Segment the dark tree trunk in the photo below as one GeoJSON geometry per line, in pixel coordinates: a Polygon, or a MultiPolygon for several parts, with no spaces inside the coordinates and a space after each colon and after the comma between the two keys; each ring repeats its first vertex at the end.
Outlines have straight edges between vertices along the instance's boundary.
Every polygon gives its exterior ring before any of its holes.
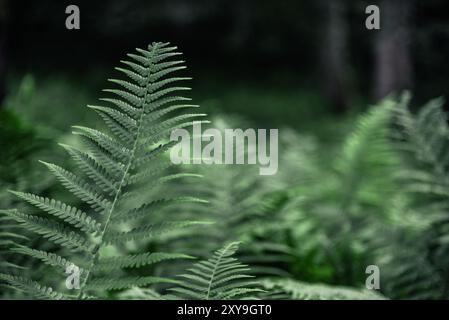
{"type": "Polygon", "coordinates": [[[347,83],[346,74],[347,34],[347,24],[345,18],[345,13],[346,9],[344,0],[333,0],[331,1],[324,1],[326,15],[325,17],[326,27],[324,31],[325,36],[322,48],[322,69],[323,82],[325,93],[334,111],[338,113],[344,112],[347,106],[347,83]]]}
{"type": "Polygon", "coordinates": [[[381,29],[377,38],[375,46],[375,73],[374,96],[378,100],[393,92],[398,92],[405,89],[411,89],[413,77],[412,60],[410,50],[410,19],[412,7],[412,0],[383,0],[380,7],[381,13],[381,29]]]}

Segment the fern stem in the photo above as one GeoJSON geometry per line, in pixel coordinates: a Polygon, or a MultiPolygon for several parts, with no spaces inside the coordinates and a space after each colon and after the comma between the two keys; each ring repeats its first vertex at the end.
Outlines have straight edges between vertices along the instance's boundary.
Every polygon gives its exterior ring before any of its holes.
{"type": "MultiPolygon", "coordinates": [[[[87,283],[93,269],[99,257],[99,249],[103,243],[103,239],[109,225],[110,221],[116,205],[119,200],[120,195],[127,175],[133,163],[139,140],[142,127],[144,123],[143,119],[145,115],[145,104],[148,94],[148,87],[150,83],[150,72],[154,62],[150,62],[149,66],[147,67],[148,73],[145,85],[146,90],[142,100],[142,103],[140,107],[140,113],[139,118],[137,122],[137,129],[134,142],[130,154],[128,161],[121,179],[116,192],[111,206],[105,220],[104,226],[100,234],[99,239],[99,243],[95,248],[94,256],[91,260],[89,267],[86,271],[86,275],[81,286],[80,287],[80,291],[78,295],[78,299],[82,297],[84,292],[84,288],[87,283]]],[[[155,53],[159,44],[157,43],[152,46],[151,52],[155,53]]]]}

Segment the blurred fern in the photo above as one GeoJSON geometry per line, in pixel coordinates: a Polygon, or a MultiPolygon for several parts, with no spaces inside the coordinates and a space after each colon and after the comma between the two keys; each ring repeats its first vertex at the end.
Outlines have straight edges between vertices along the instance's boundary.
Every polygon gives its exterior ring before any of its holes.
{"type": "Polygon", "coordinates": [[[272,299],[301,300],[379,300],[386,299],[378,293],[368,290],[364,290],[347,287],[333,286],[318,284],[310,284],[289,279],[269,279],[262,281],[263,288],[268,291],[268,297],[272,299]]]}
{"type": "Polygon", "coordinates": [[[421,299],[447,299],[449,295],[448,281],[449,277],[449,262],[447,258],[449,251],[448,241],[449,235],[449,220],[447,214],[448,207],[449,167],[449,128],[447,122],[447,117],[442,108],[443,103],[442,99],[435,99],[424,105],[416,115],[409,110],[409,95],[405,95],[395,109],[394,118],[395,127],[392,133],[395,148],[401,158],[401,165],[396,175],[401,190],[403,194],[401,205],[393,207],[394,230],[384,235],[384,242],[390,244],[385,249],[381,250],[386,277],[387,293],[396,298],[421,299]]]}
{"type": "Polygon", "coordinates": [[[375,230],[372,226],[380,221],[389,219],[385,214],[395,189],[393,174],[398,163],[389,139],[389,132],[391,117],[395,103],[392,99],[387,99],[358,118],[354,130],[345,140],[341,148],[334,157],[330,156],[331,160],[329,164],[315,169],[312,176],[298,192],[297,196],[303,198],[297,211],[305,225],[304,232],[296,232],[296,237],[302,239],[301,243],[312,244],[309,249],[310,253],[302,253],[311,255],[313,263],[317,266],[328,266],[331,273],[327,281],[352,285],[358,285],[364,278],[364,270],[374,256],[370,250],[371,246],[369,242],[376,237],[375,230]]]}
{"type": "MultiPolygon", "coordinates": [[[[291,253],[289,247],[285,245],[286,231],[290,223],[282,212],[287,205],[287,196],[281,188],[273,190],[272,179],[259,175],[257,166],[247,165],[233,165],[217,164],[215,165],[198,165],[194,167],[195,172],[203,177],[200,184],[195,185],[179,183],[173,184],[171,188],[181,190],[187,188],[194,191],[200,198],[208,199],[208,204],[204,205],[197,203],[186,204],[180,203],[178,207],[172,207],[172,214],[182,215],[187,219],[199,216],[214,223],[209,228],[194,228],[184,231],[179,231],[178,238],[168,238],[168,245],[174,248],[180,248],[192,255],[206,258],[212,250],[224,243],[237,240],[246,243],[236,255],[243,262],[252,266],[252,273],[259,275],[288,275],[288,263],[291,253]]],[[[240,118],[220,115],[213,118],[214,128],[221,130],[233,127],[244,128],[249,125],[240,118]]],[[[184,266],[167,266],[179,268],[184,266]]],[[[161,244],[163,248],[166,244],[161,244]]]]}

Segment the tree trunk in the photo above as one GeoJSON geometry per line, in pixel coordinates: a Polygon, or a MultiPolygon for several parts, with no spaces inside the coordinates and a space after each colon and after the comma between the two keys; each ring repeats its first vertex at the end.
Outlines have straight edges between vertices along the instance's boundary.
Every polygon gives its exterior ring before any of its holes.
{"type": "Polygon", "coordinates": [[[322,50],[322,72],[324,88],[325,93],[335,113],[340,113],[344,112],[347,106],[347,83],[346,74],[347,34],[347,24],[344,16],[346,9],[344,0],[324,1],[326,15],[325,20],[327,23],[324,31],[325,35],[322,50]]]}
{"type": "Polygon", "coordinates": [[[412,1],[408,0],[383,0],[380,7],[381,15],[381,28],[375,44],[375,73],[374,96],[378,100],[393,92],[398,92],[405,89],[411,89],[413,72],[412,67],[412,61],[410,51],[410,17],[412,6],[412,1]]]}

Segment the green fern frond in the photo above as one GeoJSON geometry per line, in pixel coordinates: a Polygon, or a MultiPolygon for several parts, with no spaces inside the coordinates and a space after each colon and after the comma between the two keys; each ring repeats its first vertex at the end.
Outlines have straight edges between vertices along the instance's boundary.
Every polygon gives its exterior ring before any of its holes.
{"type": "Polygon", "coordinates": [[[447,123],[447,116],[443,110],[443,99],[436,99],[423,106],[418,114],[414,115],[408,110],[408,103],[409,97],[406,96],[395,111],[395,121],[397,128],[394,133],[397,150],[401,153],[405,167],[396,175],[400,180],[404,182],[404,188],[417,196],[429,195],[435,201],[444,201],[449,206],[447,201],[449,182],[449,127],[447,123]]]}
{"type": "Polygon", "coordinates": [[[113,221],[125,220],[129,221],[129,220],[141,218],[146,216],[156,210],[162,208],[172,205],[176,203],[197,203],[204,204],[209,202],[200,198],[190,197],[176,197],[178,198],[164,199],[160,199],[152,201],[148,203],[143,204],[139,207],[131,210],[127,212],[126,211],[122,211],[112,217],[113,221]]]}
{"type": "Polygon", "coordinates": [[[98,193],[85,181],[74,174],[68,171],[57,165],[40,161],[41,162],[48,167],[50,171],[54,174],[61,183],[64,186],[71,192],[82,200],[91,205],[94,210],[103,212],[109,210],[113,204],[103,196],[98,193]]]}
{"type": "MultiPolygon", "coordinates": [[[[296,249],[304,258],[312,260],[316,267],[312,269],[306,265],[300,267],[308,269],[300,271],[314,273],[318,270],[332,270],[332,274],[319,280],[358,286],[365,278],[363,271],[373,258],[372,240],[377,238],[376,231],[377,226],[386,225],[390,218],[387,213],[398,190],[394,175],[399,165],[399,160],[391,144],[390,133],[393,112],[397,104],[395,100],[387,98],[356,119],[355,127],[345,139],[340,149],[330,156],[328,161],[314,164],[311,168],[310,175],[296,192],[298,200],[296,211],[301,226],[294,229],[292,233],[296,243],[305,243],[296,249]]],[[[323,153],[328,155],[329,150],[322,150],[323,153]]]]}
{"type": "Polygon", "coordinates": [[[38,299],[63,300],[69,299],[68,297],[61,293],[54,291],[51,287],[47,287],[40,284],[38,282],[23,278],[18,276],[14,276],[5,274],[0,274],[0,280],[8,283],[13,286],[17,289],[31,294],[38,299]]]}
{"type": "Polygon", "coordinates": [[[63,144],[58,144],[61,146],[69,153],[74,160],[78,164],[80,168],[86,175],[88,177],[95,182],[97,186],[105,192],[109,193],[110,195],[117,191],[117,187],[118,181],[116,173],[112,172],[103,166],[90,155],[73,147],[63,144]]]}
{"type": "Polygon", "coordinates": [[[443,99],[433,99],[425,105],[416,113],[411,112],[409,104],[410,100],[410,94],[404,94],[394,111],[393,117],[395,126],[392,131],[393,145],[401,160],[401,165],[395,176],[398,182],[398,186],[402,193],[402,206],[392,208],[392,214],[395,230],[385,234],[383,243],[379,243],[377,251],[382,259],[382,270],[386,270],[385,283],[385,292],[395,298],[418,299],[446,299],[449,295],[449,287],[446,283],[449,273],[449,262],[447,258],[449,251],[449,243],[443,239],[449,235],[449,226],[447,212],[449,208],[448,194],[449,182],[449,127],[447,123],[447,116],[443,109],[443,99]]]}
{"type": "Polygon", "coordinates": [[[78,228],[83,231],[89,232],[94,234],[100,232],[101,224],[96,221],[85,213],[74,207],[65,204],[57,200],[42,197],[28,193],[26,193],[11,191],[11,193],[33,205],[49,213],[78,228]]]}
{"type": "MultiPolygon", "coordinates": [[[[34,249],[21,245],[17,245],[11,249],[11,251],[22,254],[38,259],[42,261],[46,264],[51,266],[60,268],[64,272],[70,266],[75,264],[73,262],[69,261],[63,257],[58,255],[54,253],[34,249]]],[[[83,271],[80,267],[80,274],[83,271]]]]}
{"type": "MultiPolygon", "coordinates": [[[[183,252],[202,258],[207,258],[210,252],[224,243],[237,240],[246,244],[238,253],[238,258],[244,263],[251,265],[253,274],[288,275],[286,260],[291,259],[291,251],[281,242],[286,234],[287,226],[285,217],[281,211],[286,201],[274,201],[277,192],[273,192],[272,183],[273,179],[260,176],[255,166],[239,165],[194,165],[197,174],[204,176],[200,183],[193,184],[190,180],[182,181],[175,180],[168,186],[181,192],[185,189],[194,189],[200,198],[208,199],[208,205],[204,206],[201,202],[189,202],[163,209],[170,214],[182,214],[185,219],[206,219],[216,222],[209,228],[195,228],[171,234],[169,238],[159,241],[159,245],[174,249],[183,248],[183,252]],[[210,240],[204,242],[205,237],[210,240]]],[[[241,120],[221,115],[213,119],[214,128],[221,130],[232,127],[238,127],[242,128],[250,126],[241,120]]],[[[180,273],[185,266],[175,266],[168,266],[171,273],[180,273]]],[[[156,219],[165,219],[163,215],[156,219]]]]}
{"type": "Polygon", "coordinates": [[[149,253],[145,253],[125,256],[100,259],[93,269],[95,271],[111,271],[119,269],[128,268],[136,268],[156,263],[163,261],[177,259],[193,259],[193,257],[183,254],[169,253],[155,252],[149,253]]]}
{"type": "Polygon", "coordinates": [[[90,253],[91,247],[87,238],[81,234],[73,231],[61,223],[55,222],[46,218],[25,214],[16,210],[5,211],[9,216],[19,222],[21,226],[30,231],[34,232],[55,243],[76,252],[77,251],[82,251],[87,254],[90,253]]]}
{"type": "Polygon", "coordinates": [[[251,294],[262,291],[256,287],[258,281],[249,281],[246,279],[254,277],[244,273],[251,271],[247,266],[240,263],[237,259],[233,257],[239,246],[239,242],[232,242],[217,250],[212,257],[206,261],[202,261],[194,264],[192,268],[188,268],[188,272],[179,276],[184,279],[178,282],[178,287],[168,289],[183,298],[190,299],[202,299],[206,300],[213,299],[223,299],[244,298],[251,294]]]}
{"type": "Polygon", "coordinates": [[[360,117],[357,122],[356,128],[350,136],[345,141],[342,152],[335,165],[341,180],[341,184],[342,190],[345,194],[342,202],[343,210],[349,208],[355,201],[366,205],[377,205],[385,200],[386,196],[394,190],[394,185],[389,184],[388,178],[396,168],[398,162],[395,157],[394,152],[389,142],[392,112],[397,104],[393,99],[387,99],[372,108],[368,113],[360,117]]]}
{"type": "Polygon", "coordinates": [[[103,238],[104,244],[114,244],[126,242],[141,239],[145,239],[166,233],[170,231],[197,225],[205,225],[210,224],[210,222],[198,221],[181,221],[177,222],[165,222],[158,224],[152,224],[136,227],[129,231],[117,232],[112,231],[105,233],[103,238]]]}
{"type": "MultiPolygon", "coordinates": [[[[126,270],[157,263],[166,260],[191,258],[187,255],[161,252],[127,254],[109,255],[111,243],[118,248],[126,247],[131,240],[141,240],[172,230],[201,224],[197,221],[152,222],[147,210],[159,210],[164,206],[152,205],[157,203],[167,205],[172,201],[203,202],[195,197],[182,197],[164,200],[145,199],[146,205],[131,201],[128,195],[137,194],[144,188],[149,189],[172,180],[192,176],[186,173],[164,174],[165,165],[161,166],[164,155],[173,145],[165,140],[172,129],[191,126],[194,121],[200,120],[205,114],[183,113],[198,106],[185,104],[190,98],[174,95],[191,89],[177,84],[191,78],[173,75],[184,68],[183,61],[168,59],[180,55],[176,48],[166,43],[153,43],[145,49],[137,49],[136,54],[128,54],[129,61],[122,61],[123,67],[116,68],[128,79],[110,79],[109,83],[118,87],[102,90],[110,95],[99,100],[106,105],[88,106],[103,118],[108,132],[77,125],[73,127],[74,134],[80,137],[85,148],[61,144],[78,166],[79,173],[71,172],[55,164],[41,161],[56,177],[67,190],[83,201],[82,210],[61,201],[29,193],[12,192],[19,198],[41,210],[42,214],[28,214],[12,209],[4,212],[27,230],[36,233],[63,248],[58,254],[21,245],[15,247],[14,252],[35,258],[48,265],[62,269],[81,259],[78,253],[83,255],[81,289],[73,295],[78,298],[107,296],[107,290],[116,290],[170,281],[169,279],[147,276],[134,277],[128,276],[126,270]],[[115,271],[112,275],[104,276],[106,271],[115,271]]],[[[46,298],[63,298],[60,294],[38,284],[19,277],[3,275],[1,281],[25,290],[36,296],[46,298]]],[[[162,198],[153,192],[155,199],[162,198]]]]}
{"type": "Polygon", "coordinates": [[[11,249],[16,245],[21,242],[29,241],[29,238],[26,236],[21,234],[19,229],[15,220],[8,216],[4,211],[0,210],[0,273],[6,273],[14,271],[26,269],[26,267],[19,265],[18,259],[13,253],[11,249]]]}
{"type": "Polygon", "coordinates": [[[85,290],[99,291],[110,290],[120,290],[135,287],[146,286],[154,284],[169,283],[174,283],[174,281],[167,278],[147,276],[145,277],[122,277],[118,278],[114,277],[98,277],[88,282],[85,286],[85,290]]]}

